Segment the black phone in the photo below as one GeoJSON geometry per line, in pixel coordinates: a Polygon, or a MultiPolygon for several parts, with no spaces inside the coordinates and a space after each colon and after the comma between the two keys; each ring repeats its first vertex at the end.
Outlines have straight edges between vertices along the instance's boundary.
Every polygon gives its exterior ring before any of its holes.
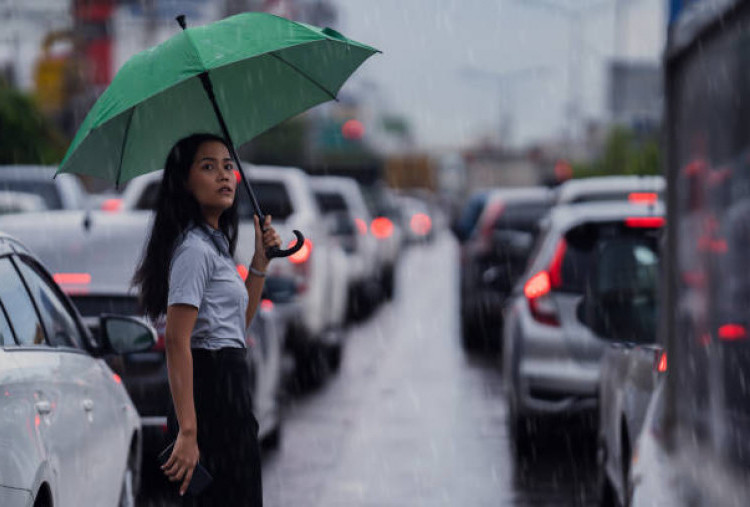
{"type": "MultiPolygon", "coordinates": [[[[213,478],[206,468],[202,466],[199,462],[196,466],[185,494],[193,496],[200,494],[212,483],[213,478]]],[[[172,453],[174,442],[173,442],[158,454],[158,461],[160,465],[164,465],[168,460],[172,453]]],[[[179,487],[181,483],[177,483],[179,487]]]]}

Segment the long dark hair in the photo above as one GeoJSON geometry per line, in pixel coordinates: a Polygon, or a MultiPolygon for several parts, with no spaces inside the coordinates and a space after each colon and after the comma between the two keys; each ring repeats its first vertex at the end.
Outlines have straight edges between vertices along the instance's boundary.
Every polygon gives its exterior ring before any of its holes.
{"type": "MultiPolygon", "coordinates": [[[[170,262],[179,237],[193,224],[200,225],[205,223],[201,208],[196,198],[186,187],[190,169],[201,143],[209,141],[218,141],[226,146],[226,140],[213,134],[195,134],[178,141],[172,148],[167,158],[155,210],[155,215],[149,239],[139,265],[134,274],[132,285],[139,289],[139,302],[142,312],[151,319],[156,320],[166,313],[170,262]]],[[[219,227],[229,241],[229,251],[233,256],[236,248],[238,226],[237,195],[231,207],[223,212],[219,220],[219,227]]]]}

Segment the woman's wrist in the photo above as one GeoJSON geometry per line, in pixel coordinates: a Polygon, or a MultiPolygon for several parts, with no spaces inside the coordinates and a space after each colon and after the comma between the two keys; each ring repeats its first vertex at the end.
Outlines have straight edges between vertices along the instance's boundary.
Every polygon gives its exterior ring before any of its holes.
{"type": "Polygon", "coordinates": [[[269,261],[260,257],[255,255],[252,260],[250,266],[253,269],[263,273],[268,269],[269,261]]]}

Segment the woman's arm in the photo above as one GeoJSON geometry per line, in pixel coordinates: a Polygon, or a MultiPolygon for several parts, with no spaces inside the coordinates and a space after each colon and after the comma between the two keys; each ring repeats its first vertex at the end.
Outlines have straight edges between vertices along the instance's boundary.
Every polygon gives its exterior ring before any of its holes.
{"type": "Polygon", "coordinates": [[[179,432],[171,456],[162,468],[171,481],[181,481],[180,494],[184,494],[199,458],[199,452],[197,444],[197,423],[193,395],[193,368],[190,341],[193,328],[197,319],[198,309],[190,305],[176,304],[168,307],[166,325],[166,355],[170,388],[179,425],[179,432]]]}
{"type": "MultiPolygon", "coordinates": [[[[281,247],[281,242],[280,237],[271,226],[271,216],[266,214],[264,226],[266,231],[261,231],[257,215],[254,216],[255,228],[255,253],[250,266],[254,269],[263,272],[267,270],[270,260],[266,257],[265,250],[270,247],[281,247]]],[[[245,286],[248,292],[249,299],[246,311],[246,327],[249,326],[255,314],[261,298],[264,284],[264,277],[254,275],[251,270],[245,282],[245,286]]]]}

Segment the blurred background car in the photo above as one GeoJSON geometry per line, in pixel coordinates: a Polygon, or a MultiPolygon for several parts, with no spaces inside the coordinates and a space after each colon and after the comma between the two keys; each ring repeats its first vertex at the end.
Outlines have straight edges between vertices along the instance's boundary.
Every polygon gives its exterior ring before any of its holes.
{"type": "Polygon", "coordinates": [[[339,237],[346,236],[347,223],[354,222],[356,236],[345,239],[352,247],[348,253],[348,263],[347,314],[350,319],[357,320],[369,315],[375,307],[380,297],[381,292],[380,279],[382,271],[378,258],[378,241],[370,229],[372,221],[359,186],[354,179],[335,176],[318,176],[310,179],[318,205],[324,214],[335,217],[330,219],[336,222],[339,227],[339,237]],[[340,216],[336,217],[336,213],[345,214],[346,218],[340,216]]]}
{"type": "Polygon", "coordinates": [[[43,211],[47,209],[45,202],[41,197],[33,193],[12,191],[0,191],[0,214],[4,214],[23,213],[37,211],[43,211]]]}
{"type": "Polygon", "coordinates": [[[0,407],[0,443],[5,459],[0,461],[0,481],[3,506],[54,505],[132,505],[138,491],[141,462],[141,424],[136,409],[122,384],[121,377],[112,371],[102,359],[105,355],[132,353],[152,346],[155,339],[154,329],[138,320],[115,316],[101,316],[99,321],[104,331],[97,338],[90,335],[74,307],[32,253],[18,241],[3,233],[0,237],[0,387],[4,393],[0,407]]]}
{"type": "Polygon", "coordinates": [[[556,204],[571,204],[601,201],[626,201],[648,205],[662,199],[666,185],[663,176],[603,176],[568,180],[555,189],[557,194],[556,204]]]}
{"type": "MultiPolygon", "coordinates": [[[[99,314],[114,314],[141,317],[136,293],[131,281],[147,238],[151,217],[146,213],[119,213],[70,211],[64,212],[33,214],[0,218],[0,230],[10,231],[36,253],[53,272],[53,277],[72,300],[93,336],[100,337],[99,314]]],[[[147,467],[155,468],[157,454],[167,445],[166,418],[171,402],[165,351],[165,322],[156,322],[157,340],[150,349],[107,359],[110,367],[119,374],[136,407],[143,426],[143,446],[147,467]]],[[[265,298],[245,337],[250,349],[248,360],[255,379],[253,396],[261,439],[267,438],[272,445],[278,445],[281,433],[280,403],[283,395],[282,373],[283,369],[282,353],[286,322],[283,318],[283,301],[279,302],[282,314],[276,313],[273,301],[265,298]]],[[[272,294],[277,284],[270,285],[272,294]]]]}
{"type": "Polygon", "coordinates": [[[481,197],[481,201],[485,203],[471,234],[462,244],[460,263],[462,344],[468,349],[498,350],[501,344],[502,310],[506,300],[518,279],[524,271],[539,232],[539,222],[553,204],[554,194],[545,186],[495,190],[481,197]]]}
{"type": "Polygon", "coordinates": [[[396,193],[380,181],[365,185],[360,185],[360,189],[365,202],[372,217],[370,224],[370,232],[377,240],[379,262],[380,266],[380,282],[385,297],[389,298],[393,297],[395,269],[404,243],[405,229],[403,225],[403,218],[396,193]]]}
{"type": "Polygon", "coordinates": [[[53,179],[57,168],[53,166],[8,165],[0,167],[0,191],[22,192],[28,194],[34,194],[42,198],[47,209],[54,210],[73,210],[86,208],[88,196],[83,186],[78,178],[69,174],[62,174],[53,179]]]}
{"type": "MultiPolygon", "coordinates": [[[[603,248],[618,242],[641,244],[651,242],[656,245],[664,222],[661,205],[650,207],[627,203],[605,202],[556,207],[550,213],[538,244],[527,269],[512,292],[505,308],[503,370],[509,413],[509,427],[516,452],[523,454],[532,446],[535,435],[553,415],[593,412],[596,407],[600,360],[607,344],[607,337],[594,334],[582,320],[581,307],[591,264],[603,248]]],[[[643,263],[652,265],[654,271],[658,260],[654,247],[650,250],[644,248],[639,250],[643,263]]],[[[614,280],[617,275],[617,266],[610,263],[610,277],[614,280]]]]}
{"type": "Polygon", "coordinates": [[[405,242],[408,244],[413,244],[429,242],[434,239],[435,229],[433,223],[433,214],[430,209],[429,205],[419,198],[408,195],[399,195],[396,197],[400,210],[399,214],[401,221],[401,226],[405,232],[405,242]]]}

